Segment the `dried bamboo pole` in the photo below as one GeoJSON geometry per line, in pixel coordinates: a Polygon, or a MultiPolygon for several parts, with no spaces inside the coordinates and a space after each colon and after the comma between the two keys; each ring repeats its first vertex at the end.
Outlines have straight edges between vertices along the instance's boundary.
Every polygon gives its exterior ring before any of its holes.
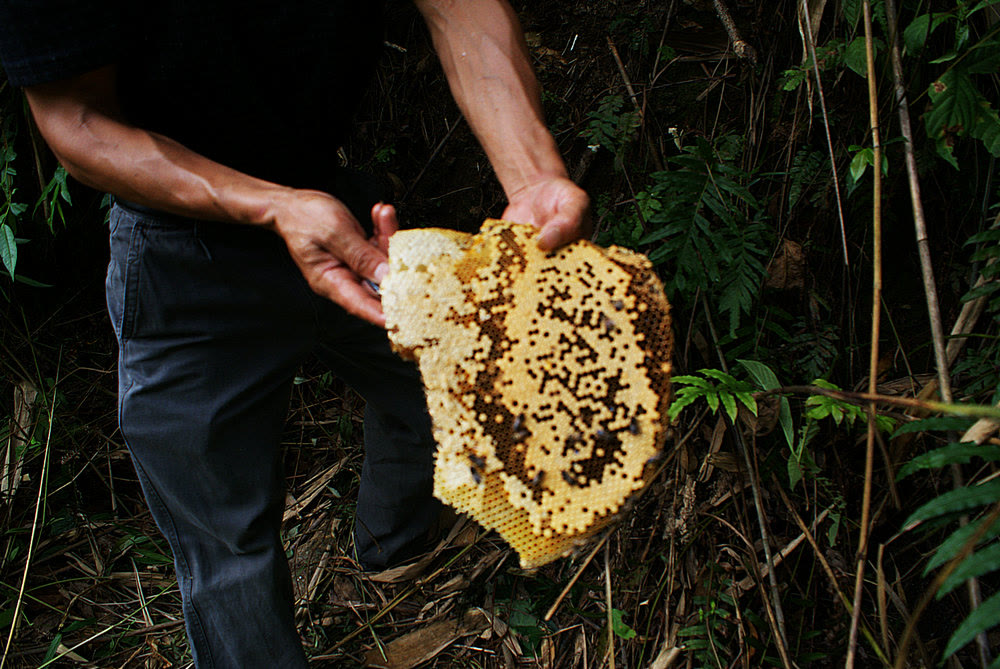
{"type": "MultiPolygon", "coordinates": [[[[932,264],[915,157],[907,97],[903,80],[901,58],[898,41],[897,17],[894,0],[886,0],[886,15],[892,33],[890,37],[890,57],[901,132],[904,138],[904,154],[907,170],[912,209],[925,295],[930,323],[940,393],[943,400],[950,403],[953,399],[949,372],[950,362],[955,358],[949,358],[945,343],[935,278],[932,264]]],[[[978,579],[968,579],[966,585],[971,611],[979,607],[981,597],[978,579]]],[[[989,644],[985,633],[981,633],[976,637],[981,667],[989,665],[989,644]]],[[[964,484],[960,466],[952,464],[953,485],[957,488],[964,484]]],[[[955,352],[956,357],[961,344],[956,343],[955,352]]],[[[962,517],[962,524],[967,523],[967,517],[962,517]]]]}
{"type": "MultiPolygon", "coordinates": [[[[880,141],[877,91],[875,79],[874,56],[870,0],[864,0],[863,5],[870,121],[874,154],[872,227],[873,231],[873,262],[872,313],[868,390],[871,394],[877,393],[877,375],[878,365],[882,283],[881,216],[881,179],[882,149],[880,141]]],[[[852,611],[845,668],[853,669],[857,649],[858,627],[861,607],[871,519],[871,502],[876,422],[876,407],[874,401],[868,405],[868,417],[865,464],[864,485],[852,611]]]]}
{"type": "Polygon", "coordinates": [[[938,297],[932,263],[914,150],[912,129],[903,77],[896,24],[895,0],[886,0],[887,21],[893,31],[890,36],[890,55],[892,67],[893,83],[903,142],[905,163],[907,170],[912,209],[925,295],[929,316],[941,395],[945,402],[951,402],[952,395],[938,297]]]}

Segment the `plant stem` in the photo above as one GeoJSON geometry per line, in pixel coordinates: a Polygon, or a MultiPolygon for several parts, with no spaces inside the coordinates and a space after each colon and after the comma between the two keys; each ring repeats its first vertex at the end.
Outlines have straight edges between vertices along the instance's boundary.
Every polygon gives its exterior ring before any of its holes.
{"type": "Polygon", "coordinates": [[[806,29],[804,33],[804,38],[809,56],[812,61],[814,75],[823,118],[829,156],[830,155],[832,179],[834,185],[841,236],[843,256],[843,260],[845,267],[849,266],[849,261],[846,236],[846,227],[833,146],[829,122],[814,43],[809,9],[806,0],[801,0],[801,10],[806,29]]]}
{"type": "MultiPolygon", "coordinates": [[[[863,7],[870,122],[874,155],[873,184],[873,211],[872,215],[873,245],[872,313],[868,392],[875,395],[877,389],[882,282],[881,217],[881,182],[882,148],[880,142],[877,92],[875,79],[873,42],[870,0],[863,0],[863,7]]],[[[864,577],[871,520],[871,498],[876,424],[875,419],[876,405],[869,402],[863,493],[853,601],[845,669],[853,669],[856,652],[859,619],[863,594],[864,577]]]]}

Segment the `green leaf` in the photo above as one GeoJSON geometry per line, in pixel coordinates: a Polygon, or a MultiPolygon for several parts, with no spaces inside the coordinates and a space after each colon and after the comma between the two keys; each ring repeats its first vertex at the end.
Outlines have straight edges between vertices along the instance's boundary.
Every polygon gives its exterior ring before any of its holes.
{"type": "MultiPolygon", "coordinates": [[[[928,574],[933,570],[956,556],[970,538],[986,520],[980,519],[956,530],[943,541],[935,552],[925,568],[924,575],[928,574]]],[[[979,543],[986,542],[1000,535],[1000,518],[984,533],[979,543]]]]}
{"type": "Polygon", "coordinates": [[[873,164],[874,160],[874,153],[872,148],[866,148],[857,152],[852,159],[850,165],[850,173],[852,178],[855,182],[860,181],[868,166],[873,164]]]}
{"type": "Polygon", "coordinates": [[[17,244],[11,227],[5,224],[0,224],[0,259],[2,259],[3,264],[11,276],[15,276],[15,270],[17,259],[17,244]]]}
{"type": "Polygon", "coordinates": [[[719,396],[718,392],[714,391],[709,391],[705,396],[706,401],[713,412],[717,412],[719,404],[719,396]]]}
{"type": "Polygon", "coordinates": [[[1000,569],[1000,542],[990,545],[966,557],[941,585],[936,597],[940,599],[970,578],[976,578],[1000,569]]]}
{"type": "MultiPolygon", "coordinates": [[[[741,364],[760,387],[765,390],[772,390],[781,386],[774,372],[766,365],[758,361],[739,359],[736,361],[741,364]]],[[[789,447],[794,447],[794,425],[789,402],[786,397],[781,397],[779,401],[779,422],[789,447]]]]}
{"type": "Polygon", "coordinates": [[[734,396],[726,392],[720,392],[720,398],[723,406],[731,421],[736,422],[738,410],[734,396]]]}
{"type": "Polygon", "coordinates": [[[805,475],[798,457],[794,453],[787,459],[787,471],[789,479],[789,486],[791,490],[794,490],[797,484],[805,475]]]}
{"type": "Polygon", "coordinates": [[[999,591],[985,601],[962,622],[952,635],[944,651],[942,659],[946,659],[970,642],[979,632],[985,631],[995,626],[1000,618],[1000,593],[999,591]]]}
{"type": "Polygon", "coordinates": [[[712,387],[711,383],[700,377],[689,375],[678,375],[671,377],[671,382],[675,384],[685,384],[707,389],[712,387]]]}
{"type": "Polygon", "coordinates": [[[970,133],[973,137],[981,140],[988,151],[995,157],[1000,157],[1000,118],[995,110],[993,109],[984,101],[981,105],[981,112],[976,123],[970,133]]]}
{"type": "Polygon", "coordinates": [[[944,514],[961,511],[996,502],[1000,497],[1000,478],[977,486],[968,486],[947,492],[942,494],[918,508],[904,523],[904,528],[908,529],[915,524],[944,514]]]}
{"type": "Polygon", "coordinates": [[[613,633],[622,639],[627,640],[634,638],[637,634],[635,630],[622,621],[623,615],[623,612],[617,608],[613,608],[611,612],[612,616],[611,624],[613,633]]]}
{"type": "Polygon", "coordinates": [[[677,396],[671,404],[667,411],[669,420],[673,422],[676,420],[680,412],[686,407],[698,399],[701,396],[697,394],[689,394],[681,396],[677,396]]]}
{"type": "Polygon", "coordinates": [[[914,55],[922,49],[931,30],[931,18],[929,14],[918,15],[903,32],[903,38],[907,53],[910,55],[914,55]]]}
{"type": "Polygon", "coordinates": [[[901,435],[911,433],[918,433],[930,431],[952,431],[963,432],[969,428],[975,422],[971,419],[962,417],[946,416],[932,417],[911,421],[903,424],[892,434],[891,438],[895,438],[901,435]]]}
{"type": "Polygon", "coordinates": [[[864,37],[856,37],[847,47],[845,53],[845,63],[849,68],[860,76],[866,79],[867,73],[867,57],[865,41],[864,37]]]}
{"type": "Polygon", "coordinates": [[[978,445],[974,443],[953,443],[944,447],[936,449],[920,455],[912,459],[901,468],[897,476],[898,481],[911,474],[924,469],[934,469],[953,464],[964,464],[970,462],[973,457],[980,457],[986,460],[1000,460],[1000,446],[994,445],[978,445]]]}

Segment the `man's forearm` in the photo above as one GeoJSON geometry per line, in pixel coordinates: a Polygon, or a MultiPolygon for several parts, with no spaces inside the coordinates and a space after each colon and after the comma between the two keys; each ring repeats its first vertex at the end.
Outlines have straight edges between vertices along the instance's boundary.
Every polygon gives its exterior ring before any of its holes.
{"type": "Polygon", "coordinates": [[[486,152],[508,197],[543,177],[566,177],[566,171],[553,138],[544,125],[538,84],[532,70],[520,25],[508,3],[498,0],[418,0],[417,4],[424,16],[455,99],[486,152]]]}
{"type": "Polygon", "coordinates": [[[294,262],[315,292],[335,302],[353,314],[379,325],[385,323],[379,302],[363,284],[363,279],[379,281],[388,269],[385,242],[397,225],[393,208],[379,205],[373,219],[377,233],[371,243],[357,220],[344,204],[327,193],[289,188],[249,176],[208,159],[170,139],[123,122],[118,106],[113,68],[108,67],[62,82],[31,87],[25,91],[41,132],[68,172],[80,181],[133,202],[192,218],[263,226],[276,232],[284,241],[294,262]]]}
{"type": "Polygon", "coordinates": [[[114,102],[113,69],[107,68],[80,77],[71,83],[63,82],[33,87],[26,90],[29,103],[42,133],[60,161],[74,178],[92,187],[134,202],[169,212],[201,219],[265,225],[270,222],[274,201],[289,189],[254,178],[214,162],[163,136],[134,127],[121,120],[114,102]]]}

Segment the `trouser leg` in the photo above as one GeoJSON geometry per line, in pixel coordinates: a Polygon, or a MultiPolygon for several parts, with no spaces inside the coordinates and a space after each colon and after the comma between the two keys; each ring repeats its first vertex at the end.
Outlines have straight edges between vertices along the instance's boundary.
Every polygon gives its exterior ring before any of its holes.
{"type": "Polygon", "coordinates": [[[279,534],[284,499],[279,446],[293,375],[312,344],[316,329],[312,298],[275,236],[256,230],[218,229],[210,224],[164,223],[116,207],[112,215],[112,257],[108,279],[108,305],[120,343],[120,425],[155,520],[173,550],[191,650],[198,667],[305,667],[305,659],[294,624],[291,582],[279,534]]]}
{"type": "Polygon", "coordinates": [[[366,400],[364,431],[365,455],[360,484],[355,523],[355,546],[358,560],[368,569],[381,569],[399,563],[426,549],[440,514],[441,505],[432,497],[434,440],[419,373],[413,365],[403,361],[391,352],[385,331],[334,311],[324,322],[323,332],[336,334],[322,337],[320,353],[325,362],[366,400]]]}

